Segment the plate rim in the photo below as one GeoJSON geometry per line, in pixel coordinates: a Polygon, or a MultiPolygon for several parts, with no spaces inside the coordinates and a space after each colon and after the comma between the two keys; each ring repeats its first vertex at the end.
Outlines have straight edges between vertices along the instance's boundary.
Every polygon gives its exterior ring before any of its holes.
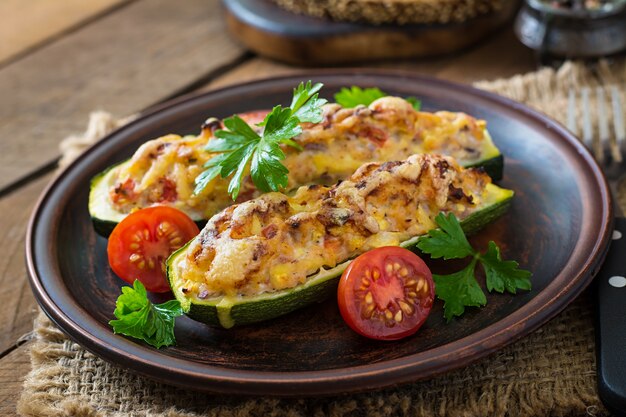
{"type": "MultiPolygon", "coordinates": [[[[564,126],[545,115],[518,102],[471,86],[397,70],[348,68],[318,70],[258,79],[226,86],[203,93],[190,93],[146,109],[133,121],[107,135],[84,152],[53,179],[41,194],[30,217],[25,240],[27,270],[32,290],[43,311],[71,338],[96,355],[108,361],[131,368],[134,372],[162,382],[196,390],[237,394],[259,394],[279,396],[312,396],[371,390],[432,377],[465,366],[510,344],[546,323],[574,300],[592,280],[607,253],[613,222],[613,210],[609,188],[603,173],[589,152],[564,126]],[[599,236],[583,263],[584,267],[559,289],[553,288],[562,271],[540,292],[530,301],[500,320],[465,337],[427,350],[403,357],[371,364],[316,371],[272,372],[228,368],[194,362],[189,360],[162,354],[157,350],[113,334],[108,328],[104,336],[87,332],[83,324],[69,317],[44,288],[45,279],[39,276],[36,263],[34,234],[38,224],[38,215],[52,193],[80,161],[119,134],[138,125],[166,110],[235,89],[245,89],[253,85],[299,79],[314,79],[321,76],[344,76],[348,75],[407,78],[417,82],[434,84],[437,88],[458,89],[468,94],[479,96],[544,124],[575,150],[579,159],[590,169],[588,173],[599,184],[601,226],[599,236]],[[532,301],[538,303],[539,308],[531,312],[524,311],[532,301]],[[203,371],[192,370],[190,365],[203,371]]],[[[87,313],[88,323],[92,328],[106,327],[88,315],[88,310],[76,306],[87,313]]],[[[572,249],[570,256],[579,249],[580,241],[572,249]]]]}

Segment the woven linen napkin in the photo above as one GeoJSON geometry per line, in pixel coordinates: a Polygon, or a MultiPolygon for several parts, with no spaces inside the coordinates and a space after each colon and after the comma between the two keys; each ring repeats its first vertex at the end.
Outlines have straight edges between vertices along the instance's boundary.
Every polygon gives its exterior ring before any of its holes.
{"type": "MultiPolygon", "coordinates": [[[[88,417],[121,416],[182,417],[211,416],[413,416],[468,417],[491,416],[514,417],[549,416],[608,416],[597,395],[595,369],[593,318],[591,299],[584,293],[557,317],[533,333],[475,364],[430,380],[374,392],[317,399],[282,399],[251,397],[233,397],[192,392],[154,382],[98,358],[70,340],[41,313],[35,321],[35,340],[31,348],[32,371],[27,376],[18,406],[18,412],[25,416],[71,416],[88,417]]],[[[568,88],[584,85],[594,86],[619,83],[623,96],[626,66],[602,63],[592,71],[579,64],[566,63],[558,71],[546,69],[509,79],[476,83],[477,87],[504,95],[525,103],[561,121],[566,119],[568,88]]],[[[99,112],[92,114],[86,134],[67,139],[62,146],[64,164],[106,133],[126,122],[114,119],[110,114],[99,112]]],[[[626,191],[621,193],[626,201],[626,191]]]]}

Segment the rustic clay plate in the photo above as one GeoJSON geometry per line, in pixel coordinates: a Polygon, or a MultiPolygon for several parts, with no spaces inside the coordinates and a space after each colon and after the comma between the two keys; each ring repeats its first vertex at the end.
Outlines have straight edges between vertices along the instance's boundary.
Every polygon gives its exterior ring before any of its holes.
{"type": "Polygon", "coordinates": [[[584,289],[600,266],[607,249],[613,216],[606,182],[589,153],[561,126],[520,104],[464,86],[403,73],[343,70],[277,78],[230,87],[197,96],[189,96],[153,109],[88,150],[47,188],[33,214],[26,242],[27,261],[34,293],[45,312],[72,338],[102,358],[154,379],[194,389],[230,393],[292,396],[317,395],[373,389],[426,378],[469,364],[531,332],[559,312],[584,289]],[[108,166],[130,156],[141,142],[170,132],[196,133],[207,116],[223,117],[242,111],[268,108],[278,103],[289,103],[292,88],[303,79],[324,82],[323,95],[330,98],[341,86],[377,86],[388,93],[421,98],[424,109],[462,111],[487,120],[490,132],[506,158],[502,186],[516,190],[516,196],[509,212],[474,238],[474,244],[483,245],[491,238],[500,244],[504,257],[518,259],[523,267],[534,271],[533,290],[515,295],[489,294],[486,308],[472,310],[447,325],[443,319],[442,302],[437,302],[425,326],[415,335],[398,342],[381,342],[364,339],[345,327],[333,299],[269,322],[230,330],[211,328],[184,317],[176,321],[177,346],[159,350],[112,333],[108,324],[122,283],[109,269],[106,256],[106,241],[93,231],[87,209],[90,178],[108,166]]]}

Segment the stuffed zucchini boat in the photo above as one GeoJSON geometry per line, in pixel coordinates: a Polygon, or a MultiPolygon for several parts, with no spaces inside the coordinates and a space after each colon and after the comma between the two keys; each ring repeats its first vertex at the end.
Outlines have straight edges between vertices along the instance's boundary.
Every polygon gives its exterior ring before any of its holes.
{"type": "MultiPolygon", "coordinates": [[[[303,132],[294,139],[302,148],[301,152],[289,146],[282,148],[287,158],[282,162],[289,171],[288,191],[312,183],[330,185],[351,175],[358,167],[367,162],[402,160],[413,154],[422,153],[435,153],[454,157],[465,167],[482,166],[495,181],[502,176],[503,157],[493,143],[486,129],[486,122],[464,114],[443,111],[434,113],[418,112],[403,98],[385,97],[375,101],[369,107],[344,108],[336,104],[326,104],[323,109],[323,121],[317,124],[303,123],[303,132]]],[[[144,143],[129,160],[108,169],[95,177],[92,181],[89,203],[89,210],[96,228],[102,235],[108,235],[114,226],[133,210],[157,204],[169,205],[179,209],[201,224],[213,215],[233,203],[227,191],[228,181],[217,177],[200,193],[194,194],[194,180],[204,170],[203,165],[215,155],[204,150],[205,145],[214,138],[213,132],[222,126],[216,118],[206,122],[200,135],[182,137],[175,135],[169,135],[144,143]]],[[[244,179],[237,203],[260,196],[249,176],[244,179]]],[[[251,125],[263,119],[264,112],[245,115],[251,125]]]]}
{"type": "Polygon", "coordinates": [[[198,236],[167,259],[167,276],[174,295],[181,303],[184,311],[193,319],[227,328],[274,318],[314,302],[323,300],[335,292],[338,279],[351,260],[365,251],[382,246],[399,246],[414,248],[419,237],[436,227],[435,218],[440,212],[454,212],[467,232],[474,232],[504,213],[514,193],[491,184],[491,178],[481,169],[463,169],[450,157],[423,154],[414,155],[403,161],[364,164],[348,179],[333,187],[315,185],[300,187],[292,197],[279,193],[268,193],[249,201],[231,206],[211,218],[198,236]]]}

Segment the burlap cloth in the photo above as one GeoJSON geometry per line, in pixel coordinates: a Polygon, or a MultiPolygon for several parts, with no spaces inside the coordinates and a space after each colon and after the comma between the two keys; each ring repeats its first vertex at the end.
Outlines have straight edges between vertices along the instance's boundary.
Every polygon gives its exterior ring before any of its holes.
{"type": "MultiPolygon", "coordinates": [[[[530,335],[475,364],[431,380],[375,392],[321,399],[294,399],[246,398],[188,392],[148,380],[101,360],[70,340],[41,313],[35,321],[35,339],[31,348],[32,371],[27,376],[17,410],[26,416],[187,416],[329,416],[351,415],[393,416],[397,415],[454,417],[467,416],[608,416],[597,395],[596,384],[592,300],[586,293],[554,319],[530,335]]],[[[478,87],[504,95],[526,103],[562,121],[566,118],[567,96],[570,86],[595,85],[619,83],[623,95],[626,70],[623,64],[609,66],[603,63],[591,71],[580,65],[567,63],[557,71],[547,69],[505,80],[477,83],[478,87]]],[[[107,132],[124,123],[103,112],[92,114],[87,132],[81,136],[69,138],[63,144],[63,164],[107,132]]]]}

